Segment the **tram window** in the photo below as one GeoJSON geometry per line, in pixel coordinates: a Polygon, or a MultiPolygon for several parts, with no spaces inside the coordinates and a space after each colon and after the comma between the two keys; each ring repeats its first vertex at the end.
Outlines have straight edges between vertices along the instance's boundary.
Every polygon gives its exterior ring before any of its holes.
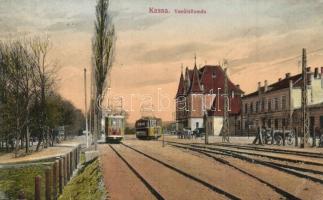
{"type": "Polygon", "coordinates": [[[152,123],[150,124],[152,128],[153,127],[156,126],[156,120],[151,120],[150,122],[152,123]]]}

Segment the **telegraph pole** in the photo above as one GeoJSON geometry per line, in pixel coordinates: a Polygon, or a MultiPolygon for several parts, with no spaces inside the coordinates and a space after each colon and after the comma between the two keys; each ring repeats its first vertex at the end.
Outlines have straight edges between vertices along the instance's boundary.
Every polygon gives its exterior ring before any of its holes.
{"type": "Polygon", "coordinates": [[[301,144],[301,148],[305,148],[308,143],[309,135],[310,137],[309,130],[309,115],[307,105],[308,107],[307,96],[307,88],[308,90],[307,81],[307,71],[306,49],[303,48],[302,53],[302,95],[302,123],[303,139],[301,144]]]}
{"type": "Polygon", "coordinates": [[[84,93],[85,97],[84,101],[85,105],[85,118],[86,128],[85,132],[86,136],[86,146],[88,149],[89,145],[89,142],[88,137],[89,133],[88,126],[88,117],[87,113],[88,115],[87,108],[87,89],[86,74],[86,68],[84,68],[84,93]]]}
{"type": "Polygon", "coordinates": [[[229,99],[228,90],[228,83],[227,72],[227,68],[224,68],[224,92],[223,96],[224,100],[223,122],[222,133],[222,142],[230,142],[229,133],[229,123],[228,110],[229,106],[228,97],[229,99]]]}
{"type": "Polygon", "coordinates": [[[204,125],[205,135],[205,144],[208,144],[209,143],[208,138],[207,123],[207,111],[204,111],[203,121],[204,125]]]}

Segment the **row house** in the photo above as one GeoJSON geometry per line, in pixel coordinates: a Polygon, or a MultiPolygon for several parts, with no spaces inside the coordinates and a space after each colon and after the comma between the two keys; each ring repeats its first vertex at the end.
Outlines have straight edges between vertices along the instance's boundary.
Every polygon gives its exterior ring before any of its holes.
{"type": "MultiPolygon", "coordinates": [[[[276,82],[269,85],[265,79],[263,87],[259,81],[257,91],[244,96],[242,99],[242,110],[241,114],[242,126],[242,130],[243,134],[255,134],[258,127],[264,127],[277,129],[288,128],[294,128],[300,121],[301,96],[302,78],[302,74],[298,74],[293,76],[288,72],[282,80],[281,78],[276,82]]],[[[323,114],[318,108],[323,101],[323,67],[321,67],[321,73],[319,73],[319,69],[316,67],[313,73],[310,68],[307,68],[308,84],[308,103],[312,122],[311,124],[312,130],[315,127],[322,128],[323,121],[321,122],[323,114]]]]}
{"type": "MultiPolygon", "coordinates": [[[[193,69],[186,68],[184,75],[182,71],[180,78],[176,98],[176,124],[177,130],[187,129],[194,130],[197,128],[205,128],[209,135],[219,135],[222,127],[223,111],[223,99],[225,98],[224,91],[224,71],[220,66],[206,65],[198,69],[195,64],[193,69]]],[[[243,92],[238,85],[236,85],[228,79],[228,86],[229,110],[230,116],[240,114],[241,98],[243,92]]]]}

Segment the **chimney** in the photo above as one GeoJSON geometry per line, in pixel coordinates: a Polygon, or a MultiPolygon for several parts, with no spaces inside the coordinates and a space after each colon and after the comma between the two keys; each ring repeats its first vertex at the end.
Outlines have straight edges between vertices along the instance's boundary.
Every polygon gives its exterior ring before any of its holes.
{"type": "Polygon", "coordinates": [[[267,92],[268,88],[268,83],[266,79],[264,82],[264,92],[267,92]]]}
{"type": "Polygon", "coordinates": [[[306,70],[306,72],[311,72],[311,67],[307,67],[306,70]]]}
{"type": "Polygon", "coordinates": [[[291,74],[290,73],[286,73],[285,76],[286,80],[288,77],[289,79],[291,74]]]}
{"type": "Polygon", "coordinates": [[[321,67],[321,76],[323,73],[323,67],[321,67]]]}
{"type": "Polygon", "coordinates": [[[239,89],[240,89],[240,85],[238,84],[235,86],[239,89]]]}
{"type": "Polygon", "coordinates": [[[261,83],[261,82],[258,82],[258,92],[260,95],[261,83]]]}
{"type": "Polygon", "coordinates": [[[314,71],[314,78],[317,78],[315,79],[319,78],[319,74],[318,67],[316,67],[314,71]]]}
{"type": "Polygon", "coordinates": [[[279,78],[278,81],[280,82],[282,79],[283,78],[279,78]]]}
{"type": "Polygon", "coordinates": [[[292,89],[293,87],[293,81],[291,80],[289,80],[289,88],[292,89]]]}

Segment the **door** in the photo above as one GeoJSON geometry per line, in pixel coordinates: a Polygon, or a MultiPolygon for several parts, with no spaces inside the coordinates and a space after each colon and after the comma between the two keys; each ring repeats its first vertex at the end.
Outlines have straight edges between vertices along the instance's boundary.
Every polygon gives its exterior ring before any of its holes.
{"type": "Polygon", "coordinates": [[[313,138],[314,129],[315,121],[315,119],[312,115],[310,118],[310,134],[313,138]]]}

